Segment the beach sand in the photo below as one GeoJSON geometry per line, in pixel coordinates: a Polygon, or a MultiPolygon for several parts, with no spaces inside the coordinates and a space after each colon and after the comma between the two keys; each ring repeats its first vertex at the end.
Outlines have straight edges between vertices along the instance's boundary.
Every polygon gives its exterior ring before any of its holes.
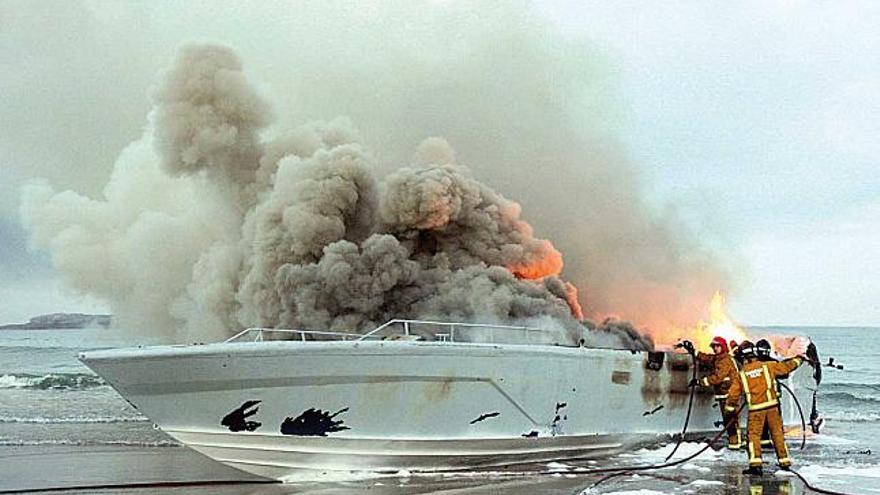
{"type": "MultiPolygon", "coordinates": [[[[261,481],[260,478],[244,473],[215,462],[189,449],[168,447],[86,446],[42,446],[12,446],[0,448],[0,491],[13,490],[137,483],[152,483],[174,481],[214,480],[219,481],[240,480],[261,481]]],[[[204,493],[252,493],[243,490],[241,486],[215,486],[205,487],[204,493]]],[[[167,489],[167,493],[194,493],[195,487],[167,489]]],[[[67,493],[92,493],[91,488],[67,493]]],[[[132,489],[123,491],[132,494],[132,489]]],[[[112,490],[103,493],[116,493],[112,490]]]]}
{"type": "MultiPolygon", "coordinates": [[[[174,493],[256,495],[302,494],[325,495],[360,493],[396,495],[433,493],[456,494],[580,494],[601,477],[579,475],[570,467],[550,465],[537,467],[534,471],[398,476],[350,476],[328,475],[286,484],[260,484],[262,479],[216,463],[187,448],[102,446],[17,446],[0,448],[0,491],[65,487],[83,487],[63,492],[78,494],[97,493],[91,486],[100,485],[208,481],[233,481],[251,482],[233,485],[213,484],[195,486],[100,489],[99,493],[139,494],[146,493],[170,494],[174,493]],[[558,474],[553,470],[566,470],[558,474]]],[[[791,478],[769,475],[756,479],[740,476],[738,466],[721,463],[710,468],[692,466],[614,478],[586,493],[633,493],[647,495],[662,493],[755,493],[759,487],[762,494],[785,493],[790,494],[805,493],[800,482],[791,478]]]]}

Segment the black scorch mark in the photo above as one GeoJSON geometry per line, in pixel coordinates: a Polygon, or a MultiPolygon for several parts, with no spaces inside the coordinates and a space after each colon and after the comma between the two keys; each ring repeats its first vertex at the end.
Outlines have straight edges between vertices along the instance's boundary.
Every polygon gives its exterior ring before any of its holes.
{"type": "Polygon", "coordinates": [[[486,419],[496,417],[500,415],[500,412],[495,411],[493,412],[480,414],[482,415],[468,423],[472,425],[478,422],[482,422],[486,419]]]}
{"type": "Polygon", "coordinates": [[[555,408],[553,421],[551,423],[551,430],[554,434],[558,433],[559,422],[563,419],[567,419],[567,416],[563,417],[559,414],[561,409],[567,407],[567,402],[557,402],[555,408]]]}
{"type": "Polygon", "coordinates": [[[310,408],[295,418],[287,417],[281,425],[281,433],[285,435],[310,436],[327,436],[327,433],[336,432],[349,429],[349,427],[344,425],[344,420],[333,420],[336,416],[347,411],[350,408],[346,407],[332,414],[319,409],[310,408]]]}
{"type": "Polygon", "coordinates": [[[260,427],[262,423],[255,421],[249,421],[245,419],[258,413],[259,407],[256,406],[262,401],[258,400],[250,400],[245,402],[239,407],[232,411],[222,418],[221,425],[228,427],[229,430],[234,432],[247,431],[254,431],[260,427]]]}
{"type": "Polygon", "coordinates": [[[652,415],[661,410],[666,406],[662,405],[659,405],[653,409],[652,410],[643,412],[643,416],[647,416],[652,415]]]}

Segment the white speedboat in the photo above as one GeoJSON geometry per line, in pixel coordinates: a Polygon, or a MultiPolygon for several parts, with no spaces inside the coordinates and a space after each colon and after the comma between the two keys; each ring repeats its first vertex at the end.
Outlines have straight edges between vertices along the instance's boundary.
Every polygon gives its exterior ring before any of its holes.
{"type": "MultiPolygon", "coordinates": [[[[166,346],[85,352],[78,356],[134,406],[174,438],[213,459],[248,472],[280,480],[301,470],[440,471],[483,468],[544,461],[601,458],[680,432],[685,418],[692,367],[689,355],[675,352],[642,352],[566,345],[563,337],[537,328],[394,320],[366,334],[258,329],[250,329],[224,342],[204,345],[166,346]]],[[[720,416],[710,391],[701,391],[695,398],[689,431],[696,434],[715,434],[720,416]]],[[[811,404],[819,379],[815,369],[804,365],[788,381],[805,408],[811,404]]],[[[783,407],[786,424],[800,427],[800,415],[787,395],[783,407]]]]}

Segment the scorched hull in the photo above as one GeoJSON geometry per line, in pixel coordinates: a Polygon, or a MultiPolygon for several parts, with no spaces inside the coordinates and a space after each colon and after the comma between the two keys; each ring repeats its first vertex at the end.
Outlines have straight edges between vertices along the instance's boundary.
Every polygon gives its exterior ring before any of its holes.
{"type": "MultiPolygon", "coordinates": [[[[654,441],[681,430],[687,406],[690,357],[682,355],[568,347],[401,341],[273,342],[233,343],[87,352],[79,357],[169,435],[213,459],[262,476],[281,478],[301,470],[436,471],[483,468],[529,462],[606,457],[641,443],[654,441]]],[[[709,392],[696,395],[689,431],[715,433],[719,413],[709,392]]],[[[808,404],[815,385],[808,366],[789,380],[804,404],[808,404]]],[[[800,424],[792,405],[783,405],[787,424],[800,424]]]]}

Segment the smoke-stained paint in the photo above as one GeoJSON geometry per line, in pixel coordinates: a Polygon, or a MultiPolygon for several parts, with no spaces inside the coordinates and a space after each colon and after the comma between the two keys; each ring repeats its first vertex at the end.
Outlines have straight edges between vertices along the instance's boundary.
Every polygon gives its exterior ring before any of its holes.
{"type": "Polygon", "coordinates": [[[616,370],[612,372],[611,379],[612,383],[623,385],[628,385],[631,380],[631,372],[625,371],[616,370]]]}
{"type": "Polygon", "coordinates": [[[557,402],[555,406],[554,412],[554,416],[551,422],[550,427],[551,436],[555,436],[562,433],[562,428],[561,423],[563,420],[567,420],[567,416],[560,415],[560,411],[569,405],[565,402],[557,402]]]}

